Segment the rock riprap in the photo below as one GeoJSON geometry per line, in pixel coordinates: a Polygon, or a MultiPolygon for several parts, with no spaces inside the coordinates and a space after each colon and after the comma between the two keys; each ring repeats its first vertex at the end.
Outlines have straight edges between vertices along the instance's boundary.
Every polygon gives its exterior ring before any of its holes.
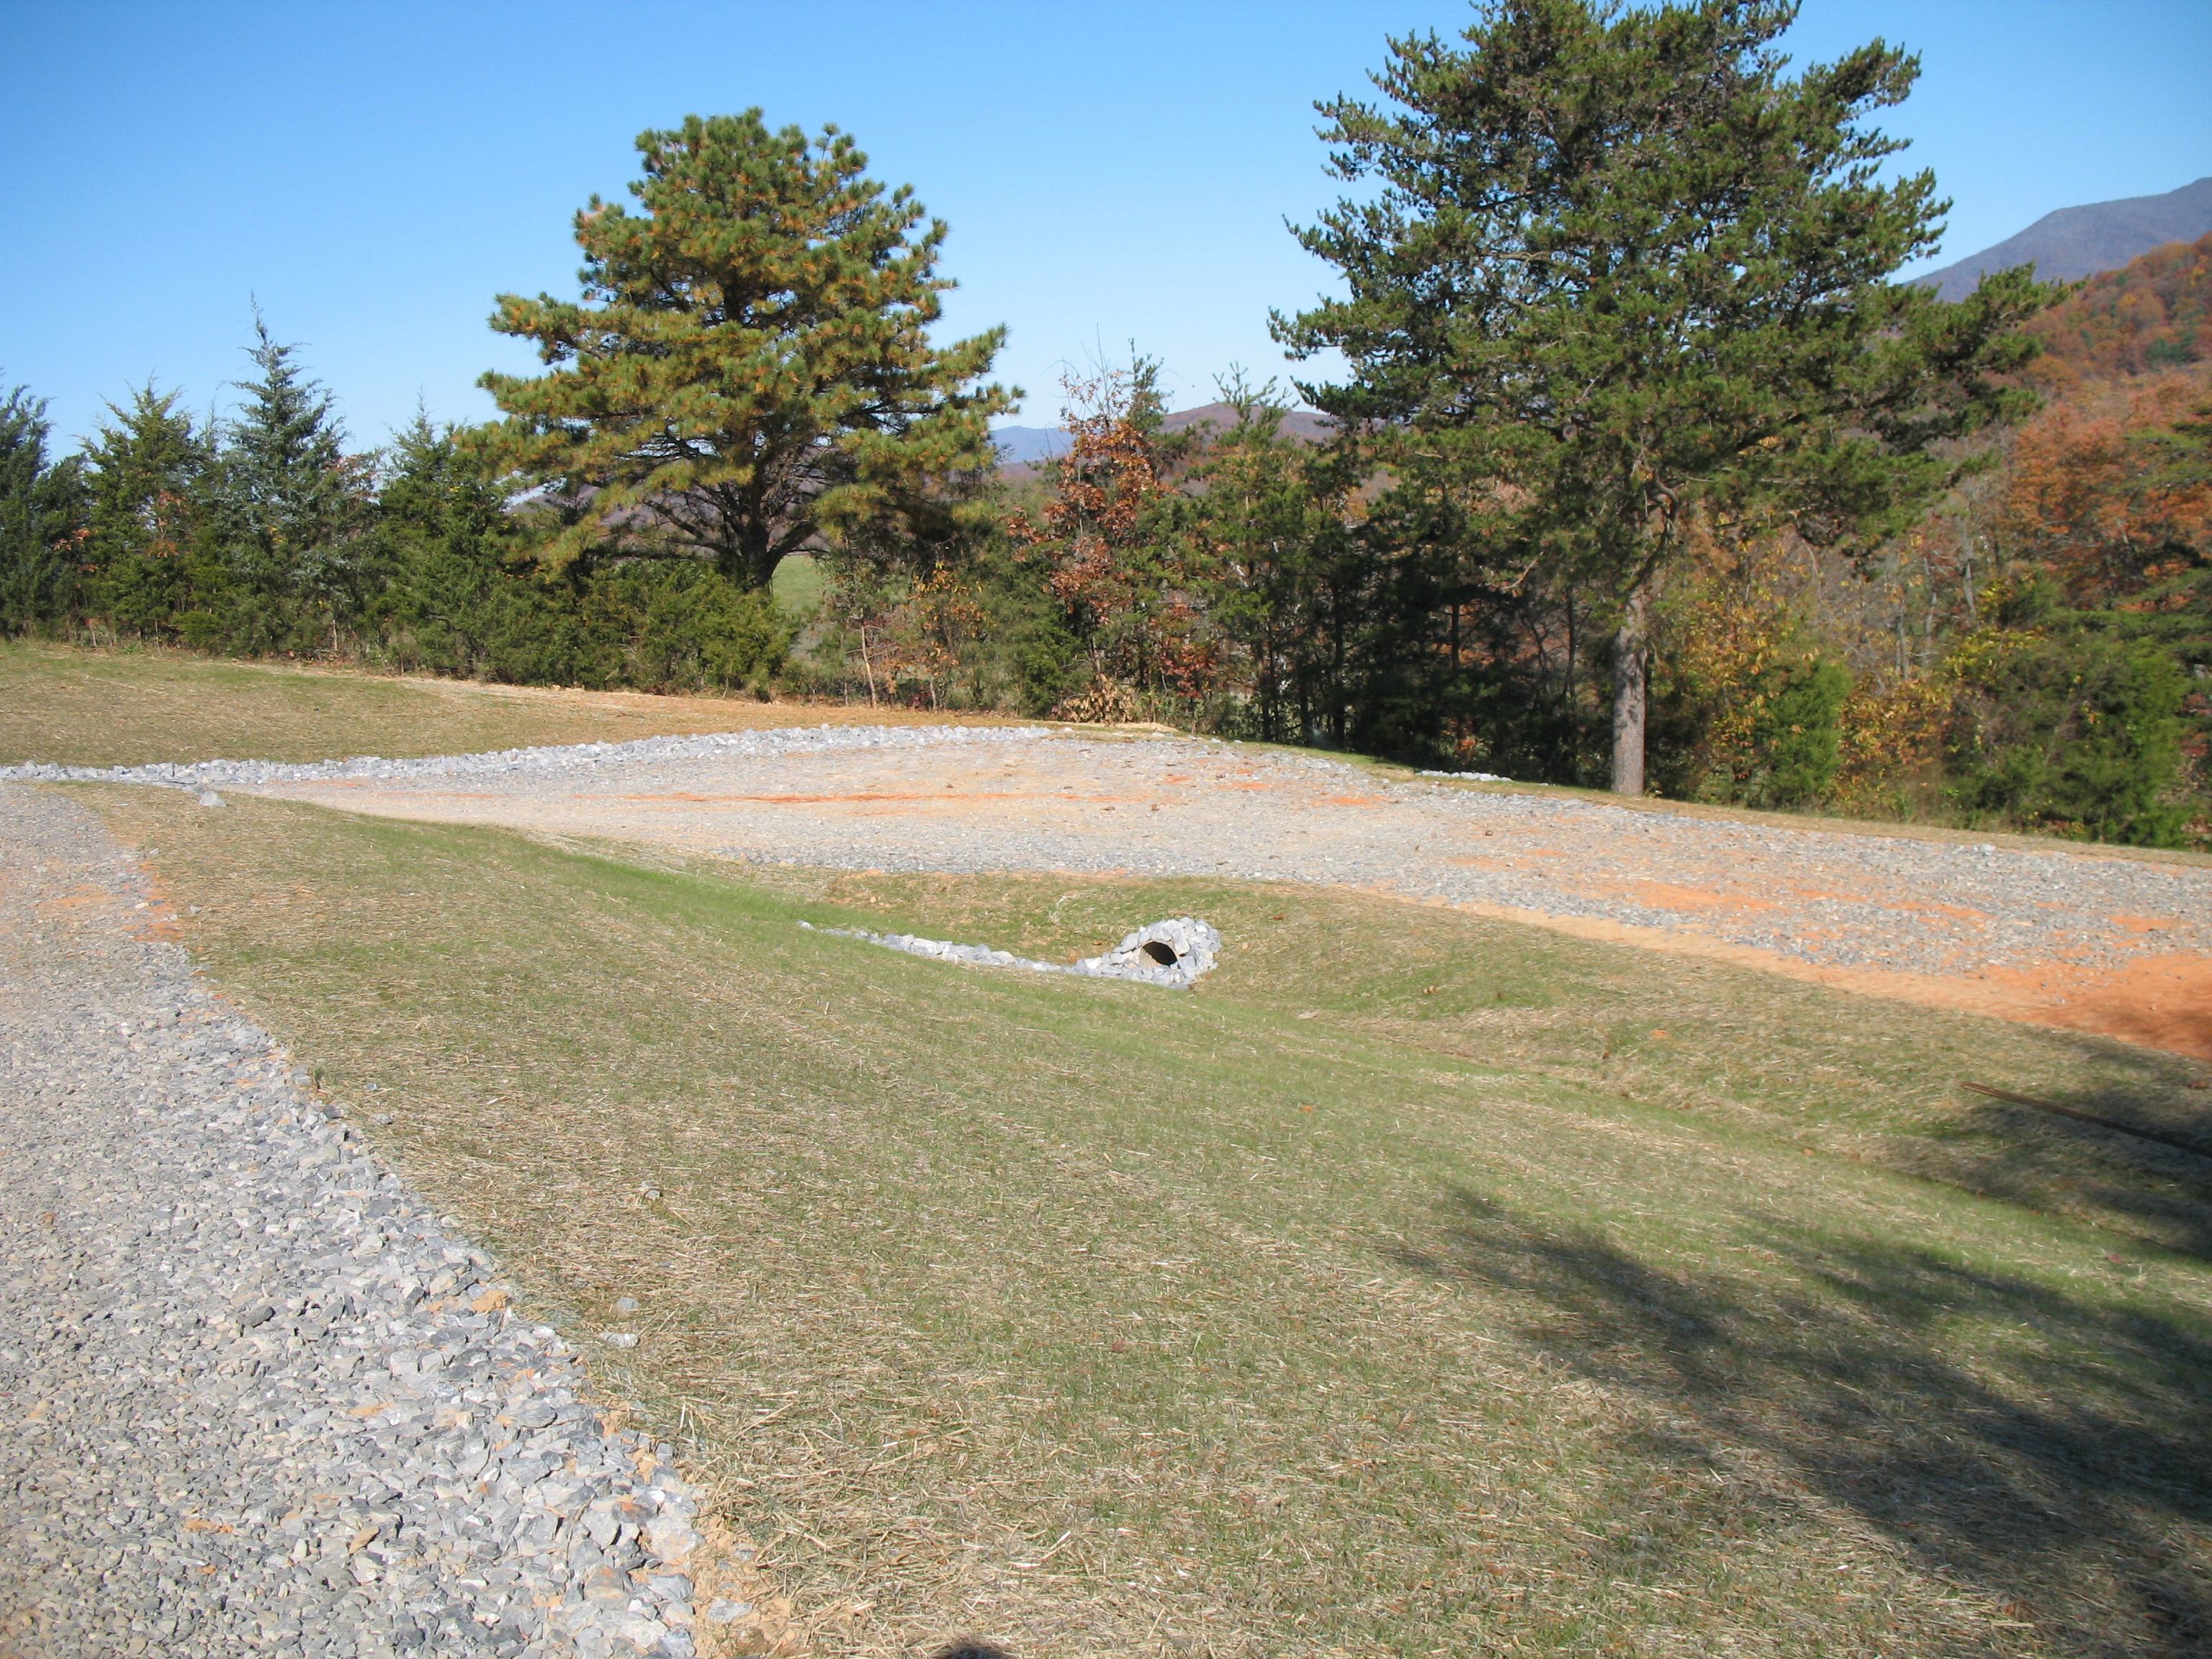
{"type": "Polygon", "coordinates": [[[0,1654],[29,1659],[97,1655],[690,1655],[696,1499],[648,1445],[602,1426],[575,1359],[553,1329],[518,1316],[489,1257],[427,1208],[308,1088],[267,1035],[229,1012],[196,980],[182,951],[146,926],[157,912],[137,871],[85,810],[50,791],[0,790],[0,1654]]]}
{"type": "Polygon", "coordinates": [[[1130,933],[1111,951],[1066,964],[1024,957],[986,945],[950,942],[904,934],[800,924],[806,930],[854,939],[929,959],[968,965],[1006,967],[1036,972],[1126,980],[1184,989],[1216,966],[1223,943],[1219,932],[1205,921],[1186,916],[1164,920],[1130,933]]]}
{"type": "Polygon", "coordinates": [[[109,767],[31,762],[0,766],[0,781],[103,781],[167,786],[200,793],[203,805],[222,805],[216,789],[307,783],[571,776],[613,769],[728,759],[765,760],[822,752],[956,747],[992,748],[1030,744],[1050,734],[1042,727],[923,727],[805,726],[749,732],[707,733],[407,758],[362,756],[309,763],[222,759],[109,767]]]}

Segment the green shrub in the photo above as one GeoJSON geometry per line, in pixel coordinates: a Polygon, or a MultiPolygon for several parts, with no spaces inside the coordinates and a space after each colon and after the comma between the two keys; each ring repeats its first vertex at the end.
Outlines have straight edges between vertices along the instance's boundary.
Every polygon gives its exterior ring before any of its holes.
{"type": "Polygon", "coordinates": [[[1961,687],[1946,735],[1945,757],[1952,797],[1972,821],[1996,821],[2140,845],[2181,845],[2188,810],[2175,797],[2181,764],[2185,680],[2171,653],[2149,641],[2118,636],[2078,616],[2051,616],[2042,628],[1978,635],[1955,659],[1961,687]]]}
{"type": "Polygon", "coordinates": [[[1833,787],[1838,766],[1842,711],[1851,688],[1850,676],[1841,665],[1824,659],[1775,670],[1775,682],[1753,729],[1759,769],[1745,781],[1744,798],[1753,805],[1787,808],[1802,807],[1823,800],[1833,787]]]}

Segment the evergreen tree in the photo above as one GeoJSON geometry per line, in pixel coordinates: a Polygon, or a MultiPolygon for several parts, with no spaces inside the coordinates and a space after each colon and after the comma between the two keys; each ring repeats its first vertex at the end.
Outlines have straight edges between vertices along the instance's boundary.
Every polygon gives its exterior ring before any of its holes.
{"type": "Polygon", "coordinates": [[[574,222],[585,258],[583,302],[501,296],[493,328],[536,343],[550,372],[534,377],[488,373],[482,380],[508,418],[493,432],[492,453],[525,481],[555,485],[574,520],[545,550],[550,562],[564,565],[600,544],[705,556],[741,586],[764,589],[782,557],[824,537],[857,550],[942,550],[960,538],[974,515],[965,504],[994,463],[987,422],[1019,395],[979,381],[1004,339],[1000,328],[939,349],[927,337],[951,283],[934,272],[945,232],[904,187],[885,193],[851,139],[830,127],[811,144],[796,126],[770,132],[757,110],[641,134],[644,178],[630,185],[641,212],[593,198],[574,222]]]}
{"type": "Polygon", "coordinates": [[[203,544],[213,453],[207,435],[197,429],[176,392],[157,392],[150,383],[135,391],[128,407],[109,404],[109,417],[85,448],[90,501],[86,549],[88,605],[119,631],[150,637],[174,632],[179,616],[195,609],[199,590],[221,578],[206,559],[203,544]]]}
{"type": "MultiPolygon", "coordinates": [[[[2046,300],[2021,271],[1991,279],[1957,307],[1887,281],[1905,263],[1936,248],[1944,205],[1926,172],[1881,183],[1881,165],[1903,147],[1866,121],[1907,95],[1917,60],[1879,40],[1792,78],[1772,44],[1796,18],[1796,0],[1692,0],[1633,8],[1604,0],[1500,0],[1481,5],[1460,51],[1431,36],[1398,40],[1378,83],[1394,110],[1343,98],[1324,106],[1336,175],[1380,189],[1323,213],[1300,240],[1343,273],[1349,294],[1275,325],[1297,355],[1340,349],[1352,364],[1350,384],[1300,390],[1369,441],[1407,500],[1377,519],[1448,539],[1401,550],[1399,604],[1450,604],[1485,586],[1483,568],[1555,561],[1599,596],[1613,637],[1613,788],[1643,793],[1648,605],[1695,514],[1742,526],[1785,520],[1808,538],[1831,543],[1891,530],[1956,474],[1929,446],[2019,410],[2027,398],[1994,380],[2033,349],[2009,328],[2046,300]]],[[[1424,650],[1434,635],[1400,612],[1396,626],[1424,650]]]]}
{"type": "MultiPolygon", "coordinates": [[[[368,494],[367,466],[345,453],[345,434],[331,395],[299,366],[296,345],[276,343],[257,311],[254,345],[246,349],[258,374],[240,386],[243,404],[222,431],[223,492],[229,518],[226,538],[239,584],[268,609],[255,628],[277,629],[285,616],[295,629],[335,635],[357,601],[360,549],[356,544],[368,494]]],[[[280,642],[273,638],[250,641],[263,646],[280,642]]]]}
{"type": "Polygon", "coordinates": [[[1249,724],[1256,735],[1267,741],[1311,740],[1316,675],[1313,648],[1320,636],[1315,604],[1325,590],[1328,551],[1344,500],[1306,448],[1281,429],[1287,410],[1273,380],[1255,388],[1239,368],[1218,386],[1234,418],[1226,428],[1209,434],[1189,472],[1190,489],[1182,500],[1182,535],[1191,545],[1185,562],[1201,595],[1210,626],[1233,645],[1237,659],[1229,675],[1249,698],[1249,724]]]}
{"type": "Polygon", "coordinates": [[[404,667],[468,675],[483,665],[490,643],[529,594],[507,580],[502,565],[515,535],[500,489],[465,447],[455,427],[436,425],[420,410],[412,423],[397,434],[388,453],[376,507],[377,618],[385,634],[385,650],[404,667]]]}
{"type": "Polygon", "coordinates": [[[0,635],[58,625],[68,621],[73,599],[82,504],[82,474],[74,457],[55,464],[46,453],[51,428],[44,403],[19,386],[0,398],[0,635]]]}

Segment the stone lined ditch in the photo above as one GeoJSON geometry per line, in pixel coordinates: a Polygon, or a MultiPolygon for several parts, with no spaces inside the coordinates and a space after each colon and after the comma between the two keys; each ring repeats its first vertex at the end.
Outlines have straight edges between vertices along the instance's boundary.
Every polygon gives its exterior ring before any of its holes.
{"type": "Polygon", "coordinates": [[[965,965],[1003,967],[1036,972],[1124,980],[1184,989],[1216,967],[1223,945],[1221,935],[1209,922],[1187,916],[1160,921],[1129,933],[1111,951],[1067,964],[1023,957],[993,947],[858,929],[822,927],[801,921],[800,927],[827,935],[851,939],[915,956],[965,965]]]}
{"type": "Polygon", "coordinates": [[[691,1656],[697,1500],[655,1448],[603,1425],[576,1358],[554,1330],[518,1314],[495,1262],[380,1164],[352,1127],[314,1096],[270,1038],[211,996],[178,945],[146,934],[152,900],[137,870],[86,811],[49,792],[0,787],[0,1648],[22,1656],[275,1653],[369,1659],[420,1654],[691,1656]]]}

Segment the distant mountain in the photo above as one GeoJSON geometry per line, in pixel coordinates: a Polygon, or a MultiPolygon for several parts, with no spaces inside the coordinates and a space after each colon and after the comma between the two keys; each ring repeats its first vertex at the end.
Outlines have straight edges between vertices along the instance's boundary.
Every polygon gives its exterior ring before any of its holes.
{"type": "MultiPolygon", "coordinates": [[[[1060,428],[1012,426],[995,428],[991,435],[1000,452],[1002,467],[1011,471],[1031,469],[1042,462],[1066,453],[1070,440],[1060,428]]],[[[1230,404],[1218,402],[1167,414],[1163,418],[1163,428],[1172,434],[1201,422],[1209,422],[1223,429],[1235,423],[1235,411],[1230,404]]],[[[1308,442],[1321,442],[1330,428],[1326,417],[1310,410],[1291,410],[1285,416],[1281,428],[1286,435],[1308,442]]]]}
{"type": "Polygon", "coordinates": [[[1933,287],[1943,301],[1966,298],[1985,273],[2032,263],[2042,280],[2072,280],[2119,268],[2150,250],[2167,243],[2193,241],[2212,232],[2212,176],[2169,192],[2063,209],[2046,215],[2014,236],[1914,281],[1918,285],[1933,287]]]}
{"type": "MultiPolygon", "coordinates": [[[[1222,401],[1167,414],[1162,422],[1164,429],[1173,434],[1200,422],[1209,422],[1224,430],[1234,424],[1236,417],[1232,406],[1222,401]]],[[[1328,417],[1310,410],[1295,410],[1285,414],[1280,427],[1285,434],[1310,443],[1324,441],[1332,428],[1328,417]]]]}
{"type": "Polygon", "coordinates": [[[1003,466],[1031,465],[1065,453],[1070,445],[1067,434],[1058,428],[1011,426],[994,428],[991,434],[1003,466]]]}

